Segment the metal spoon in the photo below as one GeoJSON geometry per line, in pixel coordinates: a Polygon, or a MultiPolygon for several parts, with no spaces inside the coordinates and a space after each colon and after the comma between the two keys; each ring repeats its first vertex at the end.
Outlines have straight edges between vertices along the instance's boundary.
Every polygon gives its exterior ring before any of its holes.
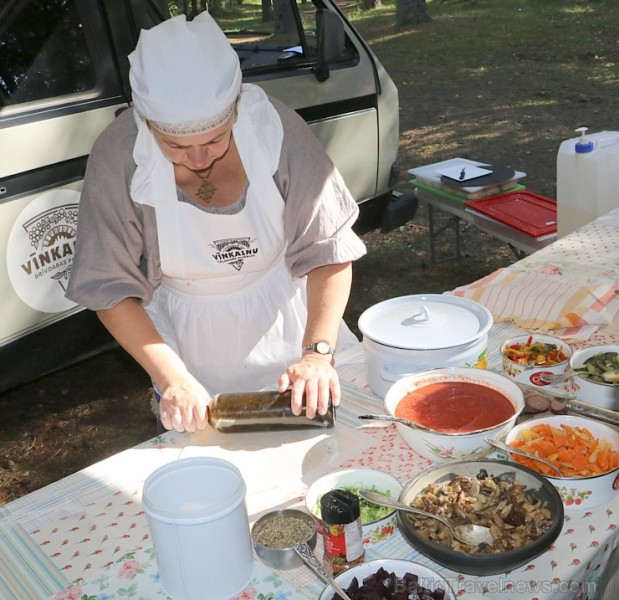
{"type": "Polygon", "coordinates": [[[449,521],[442,517],[404,504],[380,494],[364,490],[358,490],[358,495],[375,504],[400,510],[426,517],[435,519],[443,523],[450,531],[454,538],[467,545],[479,545],[483,543],[492,544],[494,540],[488,527],[473,524],[454,526],[449,521]]]}
{"type": "Polygon", "coordinates": [[[336,581],[326,573],[312,550],[306,542],[299,542],[295,544],[294,549],[297,554],[311,570],[312,570],[322,579],[333,588],[334,591],[344,600],[352,600],[350,596],[346,593],[336,581]]]}
{"type": "Polygon", "coordinates": [[[551,384],[563,383],[572,379],[576,374],[575,372],[570,370],[562,374],[544,374],[540,375],[539,379],[544,383],[551,384]]]}
{"type": "Polygon", "coordinates": [[[364,415],[359,415],[357,418],[367,420],[376,420],[399,423],[409,428],[423,431],[427,431],[434,432],[434,430],[409,420],[389,415],[383,415],[368,414],[364,415]]]}
{"type": "Polygon", "coordinates": [[[564,475],[558,467],[551,462],[545,459],[528,452],[499,441],[487,438],[485,440],[486,443],[504,451],[507,452],[520,455],[544,464],[553,469],[560,477],[564,477],[564,475]]]}

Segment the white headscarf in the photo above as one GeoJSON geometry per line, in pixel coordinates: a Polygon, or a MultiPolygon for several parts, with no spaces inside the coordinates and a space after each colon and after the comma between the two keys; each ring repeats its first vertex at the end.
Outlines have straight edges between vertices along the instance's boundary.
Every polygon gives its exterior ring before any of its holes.
{"type": "Polygon", "coordinates": [[[131,197],[136,202],[156,207],[158,202],[169,201],[177,195],[172,162],[165,156],[147,125],[147,119],[156,129],[171,135],[197,135],[217,128],[228,120],[237,106],[238,116],[233,128],[233,134],[250,183],[266,170],[269,177],[277,170],[283,135],[283,128],[278,114],[262,90],[254,85],[241,84],[242,76],[238,56],[215,21],[206,11],[188,23],[184,15],[167,20],[149,30],[142,30],[135,51],[129,56],[134,115],[138,128],[138,132],[133,152],[136,168],[131,184],[131,197]]]}
{"type": "Polygon", "coordinates": [[[142,30],[135,51],[129,55],[130,67],[129,79],[131,86],[134,106],[140,116],[148,120],[157,129],[172,135],[196,135],[220,127],[232,113],[236,99],[240,91],[242,76],[238,56],[219,27],[208,12],[204,12],[188,23],[184,15],[167,20],[149,30],[142,30]]]}

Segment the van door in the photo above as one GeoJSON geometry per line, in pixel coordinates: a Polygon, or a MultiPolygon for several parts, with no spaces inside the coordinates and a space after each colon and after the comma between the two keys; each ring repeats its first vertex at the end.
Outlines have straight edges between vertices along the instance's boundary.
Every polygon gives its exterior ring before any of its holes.
{"type": "MultiPolygon", "coordinates": [[[[9,344],[82,309],[63,297],[71,268],[81,184],[87,157],[97,136],[113,119],[117,108],[127,105],[115,53],[104,27],[106,21],[96,0],[54,0],[40,1],[10,0],[0,11],[0,241],[0,302],[3,308],[0,324],[0,344],[3,369],[2,378],[10,382],[15,373],[13,358],[37,372],[46,371],[45,362],[69,359],[78,353],[61,330],[53,342],[56,357],[52,359],[46,351],[37,356],[38,346],[33,344],[21,357],[9,344]],[[3,353],[10,347],[10,355],[3,353]]],[[[87,353],[89,340],[82,338],[80,352],[87,353]]]]}

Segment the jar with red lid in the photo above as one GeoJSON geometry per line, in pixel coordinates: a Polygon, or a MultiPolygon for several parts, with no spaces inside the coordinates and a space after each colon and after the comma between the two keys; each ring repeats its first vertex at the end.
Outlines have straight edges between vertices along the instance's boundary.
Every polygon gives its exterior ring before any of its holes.
{"type": "Polygon", "coordinates": [[[324,548],[323,565],[326,572],[334,576],[364,561],[364,553],[363,538],[359,499],[357,495],[347,490],[336,489],[323,494],[320,501],[324,548]]]}

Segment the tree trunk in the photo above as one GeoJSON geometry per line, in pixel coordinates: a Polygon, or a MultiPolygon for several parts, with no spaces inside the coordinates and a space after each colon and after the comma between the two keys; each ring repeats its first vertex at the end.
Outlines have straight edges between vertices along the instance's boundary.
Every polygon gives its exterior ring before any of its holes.
{"type": "Polygon", "coordinates": [[[287,0],[273,0],[274,13],[275,19],[274,34],[280,34],[285,33],[295,30],[295,25],[294,18],[291,6],[287,0]]]}
{"type": "Polygon", "coordinates": [[[426,0],[396,0],[396,25],[400,27],[413,24],[418,24],[430,20],[426,0]]]}
{"type": "Polygon", "coordinates": [[[262,0],[261,7],[262,5],[262,22],[269,22],[273,20],[273,9],[271,0],[262,0]]]}
{"type": "Polygon", "coordinates": [[[208,2],[204,0],[186,0],[183,4],[183,12],[186,16],[188,20],[191,20],[197,16],[201,12],[207,9],[208,2]]]}
{"type": "Polygon", "coordinates": [[[369,10],[379,8],[381,5],[381,0],[363,0],[362,3],[362,9],[365,10],[369,10]]]}

